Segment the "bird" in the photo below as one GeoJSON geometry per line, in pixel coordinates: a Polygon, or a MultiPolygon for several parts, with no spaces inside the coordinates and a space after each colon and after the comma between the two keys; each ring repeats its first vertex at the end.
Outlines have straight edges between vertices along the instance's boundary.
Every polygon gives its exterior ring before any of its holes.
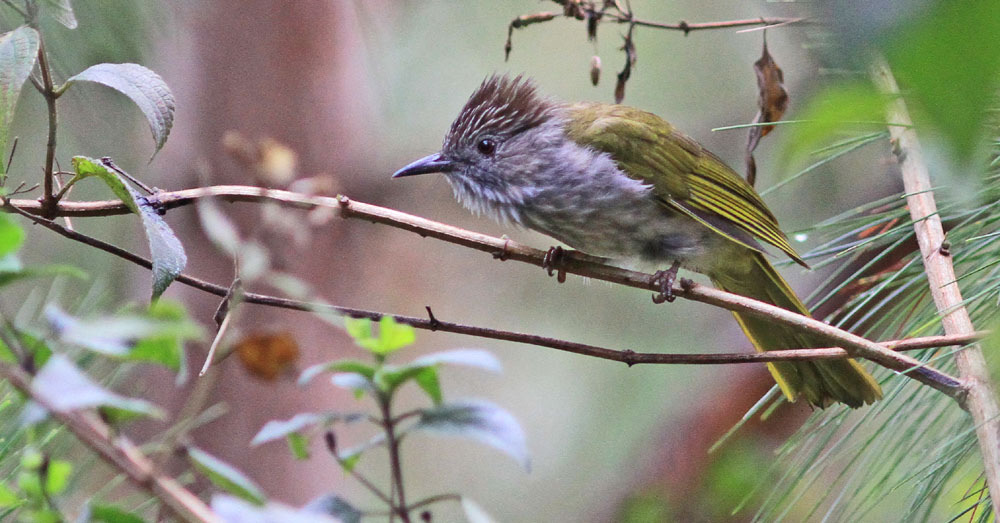
{"type": "MultiPolygon", "coordinates": [[[[541,95],[531,78],[495,74],[486,78],[470,97],[449,128],[440,151],[410,163],[394,173],[393,178],[442,172],[457,199],[469,211],[540,232],[588,255],[671,268],[655,273],[654,281],[663,291],[653,301],[672,300],[671,289],[679,267],[706,275],[716,287],[808,316],[809,310],[767,259],[767,248],[776,249],[802,266],[809,267],[788,242],[776,219],[756,191],[724,161],[656,115],[624,105],[589,102],[566,103],[541,95]]],[[[813,406],[824,408],[838,402],[856,409],[882,398],[879,383],[854,359],[768,362],[766,366],[790,402],[803,398],[813,406]]],[[[736,311],[735,318],[757,351],[828,347],[826,338],[736,311]]]]}

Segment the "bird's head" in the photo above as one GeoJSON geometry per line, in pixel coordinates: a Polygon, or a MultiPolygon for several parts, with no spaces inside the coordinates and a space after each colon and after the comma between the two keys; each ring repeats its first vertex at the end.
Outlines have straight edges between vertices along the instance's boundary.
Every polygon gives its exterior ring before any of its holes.
{"type": "Polygon", "coordinates": [[[544,150],[548,146],[554,146],[562,137],[560,127],[548,125],[556,115],[559,105],[537,94],[534,84],[527,78],[494,75],[486,79],[471,96],[451,126],[440,152],[427,156],[409,164],[395,173],[394,178],[437,172],[444,173],[461,201],[472,208],[484,205],[481,200],[494,200],[485,204],[516,203],[524,189],[529,186],[532,174],[540,168],[544,150]]]}

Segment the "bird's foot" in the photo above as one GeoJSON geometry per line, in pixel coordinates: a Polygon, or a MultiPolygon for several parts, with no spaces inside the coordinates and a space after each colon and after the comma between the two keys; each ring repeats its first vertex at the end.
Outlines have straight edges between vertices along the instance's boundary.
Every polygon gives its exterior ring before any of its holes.
{"type": "Polygon", "coordinates": [[[547,274],[551,277],[555,271],[557,275],[557,281],[560,283],[564,283],[566,279],[566,274],[565,269],[561,267],[564,260],[565,252],[566,252],[561,246],[554,246],[547,251],[542,262],[542,268],[546,270],[547,274]]]}
{"type": "Polygon", "coordinates": [[[652,296],[652,301],[657,304],[661,304],[665,302],[673,302],[676,297],[673,293],[673,285],[676,280],[678,271],[680,266],[680,262],[675,261],[670,268],[664,271],[659,271],[655,272],[651,280],[651,284],[659,288],[659,293],[652,296]]]}

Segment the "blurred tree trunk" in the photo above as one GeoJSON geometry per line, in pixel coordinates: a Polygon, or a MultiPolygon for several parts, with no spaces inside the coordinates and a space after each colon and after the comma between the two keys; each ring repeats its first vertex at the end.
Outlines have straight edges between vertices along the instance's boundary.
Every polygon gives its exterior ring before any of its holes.
{"type": "MultiPolygon", "coordinates": [[[[184,51],[165,50],[164,55],[178,62],[166,64],[177,78],[180,112],[172,141],[178,142],[166,164],[180,166],[189,177],[185,184],[258,184],[245,167],[224,152],[223,136],[234,131],[250,142],[268,138],[290,148],[297,156],[296,177],[330,175],[338,188],[345,184],[344,174],[359,164],[359,136],[364,134],[364,106],[357,95],[366,91],[354,53],[358,36],[350,3],[322,1],[208,0],[177,7],[178,19],[189,35],[184,51]],[[199,180],[197,161],[208,167],[209,180],[199,180]]],[[[316,494],[318,483],[332,490],[342,477],[333,461],[321,458],[303,462],[292,460],[285,445],[276,444],[248,449],[250,440],[266,421],[301,411],[334,408],[331,387],[322,387],[323,394],[306,394],[288,377],[270,383],[250,376],[234,356],[216,365],[219,374],[207,404],[223,402],[230,408],[227,415],[195,432],[193,442],[241,469],[258,482],[269,496],[298,505],[316,494]]],[[[348,273],[352,264],[350,243],[335,222],[313,233],[303,251],[295,251],[286,236],[264,236],[273,260],[292,260],[282,269],[308,281],[316,292],[334,301],[351,291],[351,279],[330,278],[326,275],[348,273]]],[[[308,363],[333,358],[350,343],[327,324],[303,318],[303,314],[244,305],[235,326],[244,334],[260,330],[291,331],[308,363]]],[[[190,272],[217,282],[229,282],[235,273],[230,260],[212,248],[200,230],[194,209],[190,209],[179,236],[187,239],[190,272]]],[[[261,226],[260,206],[224,205],[222,210],[235,221],[245,238],[261,226]]],[[[218,301],[195,291],[183,291],[194,319],[209,327],[218,301]]],[[[191,351],[190,360],[195,376],[205,356],[203,351],[191,351]]],[[[300,228],[306,229],[306,214],[287,214],[301,220],[300,228]]]]}

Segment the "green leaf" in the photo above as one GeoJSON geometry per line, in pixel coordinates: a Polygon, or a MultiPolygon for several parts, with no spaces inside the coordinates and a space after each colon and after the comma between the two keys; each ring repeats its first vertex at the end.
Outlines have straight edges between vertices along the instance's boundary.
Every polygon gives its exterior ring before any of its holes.
{"type": "Polygon", "coordinates": [[[332,376],[331,381],[335,386],[353,391],[356,398],[362,397],[365,392],[374,393],[378,390],[375,383],[370,379],[360,374],[351,372],[339,373],[332,376]]]}
{"type": "Polygon", "coordinates": [[[138,214],[140,213],[138,206],[134,200],[133,193],[129,190],[127,185],[118,174],[110,170],[99,160],[83,156],[74,156],[71,160],[75,173],[74,180],[81,180],[92,176],[100,179],[112,190],[113,194],[129,208],[133,213],[138,214]]]}
{"type": "Polygon", "coordinates": [[[468,366],[477,368],[498,374],[502,372],[502,367],[500,362],[491,352],[480,349],[454,349],[452,350],[444,351],[428,354],[415,359],[410,365],[417,366],[429,366],[443,364],[448,364],[468,366]]]}
{"type": "Polygon", "coordinates": [[[81,81],[95,82],[112,88],[129,97],[141,110],[149,123],[156,145],[154,156],[164,145],[171,129],[176,105],[174,97],[167,85],[159,75],[143,66],[131,63],[116,64],[105,63],[92,66],[68,79],[66,85],[81,81]]]}
{"type": "Polygon", "coordinates": [[[887,98],[876,91],[870,84],[864,83],[838,85],[827,88],[812,96],[801,111],[801,122],[792,125],[790,139],[782,153],[782,161],[789,164],[800,162],[814,151],[832,142],[846,132],[856,133],[860,131],[885,129],[885,111],[887,98]]]}
{"type": "Polygon", "coordinates": [[[430,398],[435,405],[441,404],[443,400],[440,384],[437,371],[435,367],[427,367],[415,376],[415,380],[418,385],[430,398]]]}
{"type": "Polygon", "coordinates": [[[254,437],[250,444],[256,446],[264,443],[282,438],[322,422],[325,418],[321,415],[316,413],[300,413],[287,420],[274,420],[268,421],[254,437]]]}
{"type": "Polygon", "coordinates": [[[336,361],[313,365],[304,370],[297,381],[300,386],[306,384],[318,375],[324,372],[352,372],[363,375],[368,378],[373,378],[375,374],[375,369],[371,366],[355,360],[338,360],[336,361]]]}
{"type": "Polygon", "coordinates": [[[354,339],[356,343],[360,345],[373,338],[371,326],[371,320],[364,318],[357,318],[345,317],[344,322],[345,328],[348,334],[354,339]]]}
{"type": "Polygon", "coordinates": [[[68,412],[81,409],[101,407],[110,407],[135,414],[157,418],[164,418],[164,412],[154,405],[143,400],[124,397],[106,389],[94,382],[77,368],[69,359],[60,354],[53,354],[31,382],[32,396],[45,403],[47,407],[58,412],[68,412]]]}
{"type": "Polygon", "coordinates": [[[3,164],[7,155],[7,143],[9,130],[21,88],[29,76],[37,59],[40,38],[38,32],[28,26],[23,26],[0,36],[0,179],[5,178],[7,166],[3,164]]]}
{"type": "Polygon", "coordinates": [[[144,523],[144,520],[140,517],[114,505],[99,504],[97,505],[90,505],[87,509],[87,516],[83,519],[88,523],[144,523]]]}
{"type": "Polygon", "coordinates": [[[527,470],[531,469],[523,430],[513,415],[493,404],[482,400],[474,401],[467,401],[444,404],[421,411],[420,419],[413,429],[434,434],[470,438],[494,447],[512,457],[527,470]]]}
{"type": "Polygon", "coordinates": [[[72,160],[77,176],[73,179],[80,179],[95,175],[105,182],[117,197],[131,210],[140,216],[149,245],[152,259],[153,285],[152,299],[154,302],[183,270],[186,265],[187,259],[182,245],[160,214],[158,208],[147,199],[139,194],[126,183],[119,174],[105,167],[101,161],[77,155],[72,160]]]}
{"type": "Polygon", "coordinates": [[[61,494],[65,489],[69,482],[73,467],[71,463],[67,461],[52,459],[46,469],[45,480],[45,490],[48,495],[53,496],[61,494]]]}
{"type": "Polygon", "coordinates": [[[19,506],[24,502],[17,494],[17,493],[10,488],[4,483],[0,482],[0,508],[7,508],[19,506]]]}
{"type": "Polygon", "coordinates": [[[26,494],[28,498],[41,499],[43,496],[41,481],[38,472],[34,470],[21,470],[17,476],[17,484],[19,489],[26,494]]]}
{"type": "Polygon", "coordinates": [[[101,161],[77,155],[72,160],[78,178],[96,176],[103,180],[120,200],[131,210],[140,216],[149,245],[153,264],[153,289],[152,298],[154,302],[186,266],[187,259],[182,245],[173,232],[160,215],[157,208],[128,185],[118,174],[105,167],[101,161]]]}
{"type": "Polygon", "coordinates": [[[308,448],[310,440],[307,436],[299,433],[289,433],[286,438],[289,448],[295,459],[301,460],[305,460],[309,458],[309,452],[308,448]]]}
{"type": "Polygon", "coordinates": [[[415,341],[415,330],[411,326],[398,323],[390,316],[384,316],[380,319],[378,337],[372,333],[372,321],[365,318],[345,318],[344,323],[348,334],[354,338],[356,344],[377,355],[384,356],[398,349],[411,344],[415,341]]]}
{"type": "Polygon", "coordinates": [[[183,340],[200,338],[202,329],[186,319],[183,309],[175,303],[167,306],[151,307],[149,316],[127,313],[90,319],[78,319],[64,312],[54,305],[47,306],[44,312],[49,324],[61,341],[107,355],[135,361],[149,361],[162,364],[176,371],[180,366],[183,340]],[[178,308],[181,316],[175,316],[178,308]]]}
{"type": "Polygon", "coordinates": [[[904,24],[889,40],[886,53],[892,69],[908,99],[913,99],[950,146],[957,164],[967,162],[982,145],[990,106],[995,106],[995,96],[1000,85],[1000,54],[996,50],[997,36],[1000,32],[1000,3],[993,0],[979,0],[968,2],[933,1],[932,8],[920,10],[920,16],[904,24]]]}
{"type": "Polygon", "coordinates": [[[188,455],[194,466],[212,482],[215,486],[252,503],[259,505],[263,505],[267,499],[259,487],[236,468],[197,448],[191,447],[188,451],[188,455]]]}
{"type": "Polygon", "coordinates": [[[411,379],[416,381],[421,388],[426,392],[435,404],[441,403],[442,397],[436,367],[441,364],[455,364],[475,367],[497,373],[501,371],[500,361],[490,352],[478,349],[456,349],[426,355],[416,359],[409,364],[399,367],[385,366],[380,369],[373,381],[385,392],[391,392],[411,379]]]}
{"type": "Polygon", "coordinates": [[[146,200],[142,198],[139,202],[140,214],[149,244],[153,265],[153,285],[152,300],[156,301],[159,297],[184,269],[187,262],[186,254],[181,243],[172,230],[158,213],[157,209],[146,200]]]}
{"type": "Polygon", "coordinates": [[[361,520],[362,512],[338,495],[332,494],[325,494],[307,503],[302,509],[302,512],[307,512],[327,515],[332,516],[343,523],[359,523],[361,520]]]}
{"type": "Polygon", "coordinates": [[[70,29],[76,29],[78,25],[70,0],[42,0],[43,12],[50,16],[64,26],[70,29]]]}
{"type": "MultiPolygon", "coordinates": [[[[81,280],[89,279],[88,274],[76,267],[65,265],[32,266],[24,268],[11,268],[9,264],[4,261],[0,261],[0,287],[25,279],[54,277],[63,276],[81,280]]],[[[9,255],[3,260],[8,260],[15,257],[9,255]]],[[[21,264],[15,263],[15,267],[21,264]]]]}
{"type": "Polygon", "coordinates": [[[24,230],[8,216],[5,214],[0,214],[0,257],[5,257],[16,252],[22,246],[25,236],[24,230]]]}
{"type": "Polygon", "coordinates": [[[357,464],[364,453],[371,449],[385,445],[387,440],[384,432],[378,433],[366,442],[338,453],[338,460],[343,468],[348,472],[352,471],[357,464]]]}
{"type": "Polygon", "coordinates": [[[125,358],[131,361],[143,361],[163,365],[178,373],[179,383],[183,383],[186,373],[186,360],[184,350],[184,345],[187,340],[197,340],[202,338],[204,334],[202,328],[188,318],[187,312],[182,304],[165,299],[161,299],[151,303],[146,313],[151,319],[173,327],[140,339],[125,358]]]}
{"type": "Polygon", "coordinates": [[[412,326],[396,322],[394,318],[390,316],[383,316],[379,323],[379,342],[373,350],[378,354],[385,355],[412,344],[415,340],[415,330],[412,326]]]}

